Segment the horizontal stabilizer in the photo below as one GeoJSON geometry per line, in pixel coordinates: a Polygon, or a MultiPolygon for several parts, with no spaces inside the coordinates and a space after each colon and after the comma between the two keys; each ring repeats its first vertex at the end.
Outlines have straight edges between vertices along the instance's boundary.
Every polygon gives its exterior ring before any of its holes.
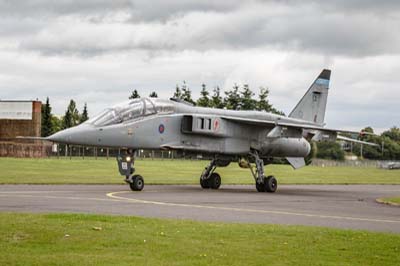
{"type": "Polygon", "coordinates": [[[344,141],[356,143],[366,145],[378,147],[380,147],[380,145],[377,145],[379,144],[363,141],[362,141],[350,138],[338,135],[337,138],[338,140],[342,140],[344,141]]]}
{"type": "Polygon", "coordinates": [[[306,165],[305,161],[303,157],[286,157],[286,159],[294,169],[298,169],[305,166],[306,165]]]}

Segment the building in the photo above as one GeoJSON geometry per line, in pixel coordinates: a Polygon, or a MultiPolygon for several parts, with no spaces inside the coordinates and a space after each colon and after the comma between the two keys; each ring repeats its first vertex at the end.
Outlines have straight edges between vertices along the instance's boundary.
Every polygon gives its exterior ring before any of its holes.
{"type": "MultiPolygon", "coordinates": [[[[43,157],[48,155],[49,144],[45,143],[41,141],[18,139],[19,136],[40,137],[41,135],[41,107],[42,105],[40,101],[0,101],[0,156],[15,157],[43,157]]],[[[50,147],[50,153],[51,151],[51,145],[50,147]]]]}
{"type": "Polygon", "coordinates": [[[0,101],[0,140],[2,141],[15,139],[18,136],[30,136],[41,137],[41,101],[0,101]]]}

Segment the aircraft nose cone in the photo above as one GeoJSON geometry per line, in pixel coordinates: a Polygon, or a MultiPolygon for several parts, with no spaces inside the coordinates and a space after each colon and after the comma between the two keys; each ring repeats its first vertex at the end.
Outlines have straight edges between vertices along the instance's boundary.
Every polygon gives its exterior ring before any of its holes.
{"type": "Polygon", "coordinates": [[[66,129],[56,133],[46,138],[48,139],[48,140],[60,143],[71,144],[80,144],[84,143],[85,139],[86,132],[87,134],[88,129],[86,125],[80,125],[75,127],[66,129]]]}
{"type": "Polygon", "coordinates": [[[63,143],[67,143],[68,138],[69,140],[68,136],[70,136],[71,131],[70,129],[67,129],[60,131],[46,138],[49,140],[56,142],[63,143]]]}

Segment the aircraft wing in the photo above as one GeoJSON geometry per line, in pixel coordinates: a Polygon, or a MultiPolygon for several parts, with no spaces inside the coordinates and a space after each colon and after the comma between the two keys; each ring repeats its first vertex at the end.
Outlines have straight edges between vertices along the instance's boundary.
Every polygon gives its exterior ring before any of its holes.
{"type": "Polygon", "coordinates": [[[15,139],[19,139],[32,140],[50,140],[46,137],[42,137],[26,136],[16,136],[15,139]]]}
{"type": "MultiPolygon", "coordinates": [[[[292,129],[297,130],[306,130],[312,137],[314,141],[328,140],[333,141],[338,140],[342,140],[362,144],[379,147],[378,144],[362,141],[338,135],[338,133],[343,133],[356,134],[358,135],[363,132],[338,129],[326,128],[322,126],[317,124],[304,122],[305,123],[298,123],[279,121],[273,121],[252,119],[248,119],[232,117],[221,117],[224,119],[236,122],[245,124],[265,126],[278,129],[280,127],[292,129]]],[[[278,137],[280,133],[278,132],[281,130],[275,130],[273,129],[270,133],[271,137],[278,137]]]]}
{"type": "Polygon", "coordinates": [[[254,125],[267,126],[272,127],[279,126],[291,128],[302,129],[311,130],[315,130],[329,132],[345,133],[356,134],[360,134],[360,132],[358,131],[353,131],[337,129],[326,128],[317,124],[304,122],[305,123],[292,123],[280,121],[270,121],[266,120],[250,119],[223,116],[222,119],[224,119],[240,123],[254,125]]]}

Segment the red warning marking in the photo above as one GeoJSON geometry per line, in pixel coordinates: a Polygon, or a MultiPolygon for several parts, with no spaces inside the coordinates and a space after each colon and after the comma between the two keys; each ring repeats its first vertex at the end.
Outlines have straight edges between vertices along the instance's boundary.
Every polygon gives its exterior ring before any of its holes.
{"type": "Polygon", "coordinates": [[[215,120],[214,121],[214,125],[213,123],[214,131],[218,131],[219,127],[219,120],[217,119],[215,120]]]}

